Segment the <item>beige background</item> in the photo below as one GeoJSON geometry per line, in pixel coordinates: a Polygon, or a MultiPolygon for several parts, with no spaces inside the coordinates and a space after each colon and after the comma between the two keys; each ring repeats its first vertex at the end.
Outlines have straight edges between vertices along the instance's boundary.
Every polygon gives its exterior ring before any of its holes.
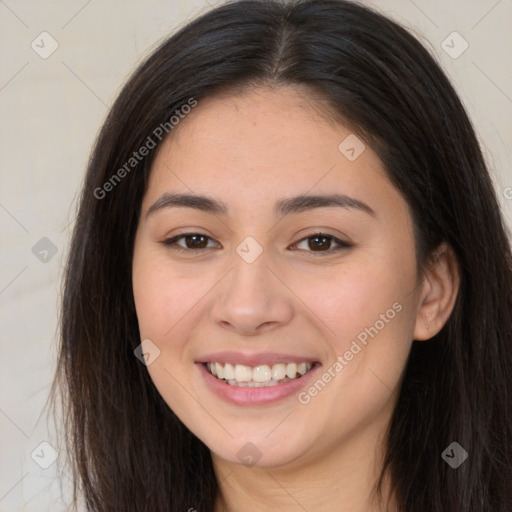
{"type": "MultiPolygon", "coordinates": [[[[0,250],[0,322],[1,344],[0,371],[0,512],[22,511],[65,510],[66,491],[62,497],[55,463],[45,469],[39,466],[51,463],[52,450],[63,453],[54,440],[52,428],[41,414],[54,370],[60,282],[75,211],[76,201],[92,142],[108,109],[123,82],[139,61],[167,34],[210,6],[205,0],[134,0],[123,2],[119,0],[26,1],[0,0],[0,105],[1,127],[0,150],[0,226],[2,243],[0,250]],[[40,34],[46,30],[56,41],[59,48],[45,60],[31,47],[31,43],[42,45],[40,34]],[[58,252],[45,263],[39,260],[31,249],[43,237],[49,238],[58,252]]],[[[491,169],[508,224],[512,226],[512,62],[510,58],[512,43],[512,0],[386,0],[368,2],[407,26],[434,52],[453,81],[474,122],[491,169]],[[466,51],[455,60],[443,50],[442,43],[455,30],[470,44],[466,51]]],[[[455,52],[464,41],[455,38],[453,45],[455,52]]],[[[44,36],[46,52],[50,47],[50,36],[44,36]]]]}

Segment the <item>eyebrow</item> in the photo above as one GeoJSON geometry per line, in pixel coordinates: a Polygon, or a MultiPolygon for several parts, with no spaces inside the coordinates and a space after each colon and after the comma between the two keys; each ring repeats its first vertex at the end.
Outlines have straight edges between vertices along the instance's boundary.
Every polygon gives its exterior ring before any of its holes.
{"type": "MultiPolygon", "coordinates": [[[[273,210],[275,216],[283,216],[294,213],[299,213],[317,208],[336,207],[359,210],[375,217],[376,215],[375,211],[365,203],[357,199],[341,194],[317,195],[304,194],[292,197],[279,199],[275,204],[273,210]]],[[[146,218],[155,213],[164,209],[176,207],[185,207],[195,209],[209,213],[221,215],[228,215],[229,211],[227,204],[219,200],[202,195],[190,194],[164,193],[155,203],[150,206],[146,214],[146,218]]]]}

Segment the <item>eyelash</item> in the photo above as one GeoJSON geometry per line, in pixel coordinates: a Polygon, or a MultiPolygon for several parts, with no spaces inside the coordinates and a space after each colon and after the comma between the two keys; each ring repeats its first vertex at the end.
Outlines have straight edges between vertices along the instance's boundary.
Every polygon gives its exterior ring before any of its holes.
{"type": "MultiPolygon", "coordinates": [[[[202,233],[196,232],[190,232],[186,233],[183,233],[162,241],[161,243],[172,250],[184,253],[197,252],[201,252],[211,248],[199,248],[195,249],[191,248],[186,248],[176,245],[176,242],[181,239],[191,236],[198,236],[203,237],[209,240],[213,240],[212,238],[202,233]]],[[[306,252],[328,255],[341,250],[353,247],[353,245],[343,241],[331,235],[321,232],[314,232],[298,241],[293,245],[296,245],[311,238],[321,237],[322,238],[326,238],[338,244],[338,247],[334,249],[329,249],[325,251],[318,251],[306,250],[306,252]]]]}

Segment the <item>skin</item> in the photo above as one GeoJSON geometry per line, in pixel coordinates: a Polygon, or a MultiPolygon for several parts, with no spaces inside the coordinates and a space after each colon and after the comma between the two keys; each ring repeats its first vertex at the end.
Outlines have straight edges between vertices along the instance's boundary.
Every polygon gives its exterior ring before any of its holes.
{"type": "MultiPolygon", "coordinates": [[[[387,179],[381,162],[369,146],[352,162],[337,147],[352,132],[349,127],[327,121],[320,114],[322,106],[306,101],[304,88],[289,87],[250,89],[241,94],[203,99],[165,140],[155,160],[144,199],[134,247],[133,288],[141,339],[150,339],[161,352],[147,368],[158,391],[184,424],[210,448],[221,492],[215,511],[240,511],[251,502],[251,510],[270,511],[318,510],[344,512],[388,510],[372,499],[371,492],[381,467],[384,434],[394,409],[405,364],[413,339],[427,340],[440,330],[450,315],[458,287],[458,274],[452,252],[444,244],[422,278],[418,277],[412,222],[407,203],[387,179]],[[327,370],[365,328],[371,327],[397,302],[403,307],[308,404],[301,404],[294,395],[271,405],[239,406],[225,402],[207,388],[194,361],[208,352],[225,350],[294,353],[314,358],[327,370]],[[329,207],[275,217],[271,211],[277,199],[302,194],[344,194],[368,204],[376,215],[352,208],[329,207]],[[230,215],[219,215],[184,207],[164,208],[146,216],[151,205],[166,192],[203,194],[226,202],[230,215]],[[184,254],[162,244],[165,239],[190,231],[206,235],[207,250],[190,249],[184,254]],[[248,235],[254,238],[264,251],[253,263],[247,263],[235,250],[248,235]],[[236,454],[248,441],[257,447],[262,456],[253,467],[243,465],[236,454]],[[316,251],[311,235],[318,230],[353,245],[339,250],[335,241],[316,251]]],[[[180,239],[178,247],[186,248],[187,239],[180,239]]]]}

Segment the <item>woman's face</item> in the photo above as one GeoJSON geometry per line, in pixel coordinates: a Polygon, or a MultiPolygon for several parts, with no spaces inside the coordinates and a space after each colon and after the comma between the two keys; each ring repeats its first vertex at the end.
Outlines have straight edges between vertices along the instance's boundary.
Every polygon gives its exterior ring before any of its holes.
{"type": "Polygon", "coordinates": [[[147,369],[158,391],[183,423],[210,448],[217,460],[271,467],[311,463],[315,458],[335,453],[358,439],[362,444],[382,432],[393,410],[402,373],[414,334],[418,310],[417,272],[412,222],[405,200],[387,180],[382,164],[370,147],[364,147],[349,128],[324,121],[296,87],[275,89],[254,89],[239,96],[205,99],[177,126],[159,150],[143,202],[134,250],[133,289],[143,348],[149,355],[147,369]],[[217,376],[209,373],[212,362],[217,376]]]}

